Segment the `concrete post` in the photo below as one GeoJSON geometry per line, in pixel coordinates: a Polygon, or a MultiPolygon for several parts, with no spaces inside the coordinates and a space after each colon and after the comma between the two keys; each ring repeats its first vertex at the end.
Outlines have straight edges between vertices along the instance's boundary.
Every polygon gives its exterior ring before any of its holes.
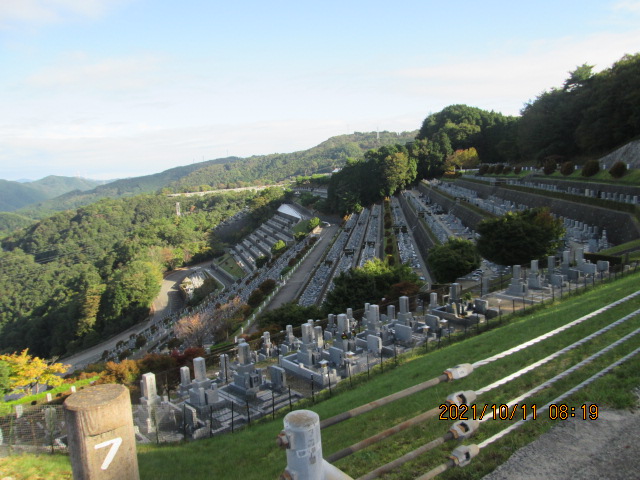
{"type": "Polygon", "coordinates": [[[324,480],[323,467],[323,458],[321,441],[319,417],[317,413],[307,410],[296,410],[286,415],[284,419],[284,429],[278,437],[278,444],[286,449],[287,467],[281,478],[298,480],[324,480]]]}
{"type": "Polygon", "coordinates": [[[125,386],[114,384],[106,384],[89,387],[70,396],[64,403],[65,420],[67,424],[70,456],[74,480],[139,480],[139,476],[132,411],[129,392],[125,386]]]}

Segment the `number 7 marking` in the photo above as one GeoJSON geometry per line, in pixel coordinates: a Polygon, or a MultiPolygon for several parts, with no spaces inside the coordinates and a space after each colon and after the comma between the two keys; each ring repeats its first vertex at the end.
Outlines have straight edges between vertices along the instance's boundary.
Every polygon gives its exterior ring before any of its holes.
{"type": "Polygon", "coordinates": [[[122,437],[117,437],[117,438],[100,443],[95,445],[95,450],[112,445],[108,452],[101,466],[101,470],[106,470],[110,464],[113,460],[119,448],[122,443],[122,437]]]}

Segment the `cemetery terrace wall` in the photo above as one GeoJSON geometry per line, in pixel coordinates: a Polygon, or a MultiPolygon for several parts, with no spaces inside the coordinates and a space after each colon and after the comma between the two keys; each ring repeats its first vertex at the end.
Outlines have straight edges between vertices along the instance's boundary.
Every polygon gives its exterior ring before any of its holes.
{"type": "Polygon", "coordinates": [[[531,181],[545,184],[563,186],[569,186],[580,189],[588,189],[602,192],[615,193],[633,196],[640,196],[640,187],[636,186],[588,182],[574,181],[570,181],[559,179],[548,178],[540,176],[527,177],[527,181],[531,181]]]}
{"type": "Polygon", "coordinates": [[[413,231],[413,235],[416,240],[416,245],[418,248],[422,257],[426,260],[428,256],[429,250],[435,246],[431,238],[427,233],[424,224],[420,222],[414,210],[410,206],[403,195],[399,195],[398,198],[407,222],[408,228],[413,231]]]}
{"type": "MultiPolygon", "coordinates": [[[[455,216],[460,219],[463,225],[471,229],[475,230],[478,223],[486,217],[467,207],[462,203],[457,202],[453,200],[434,189],[420,182],[418,188],[420,192],[430,197],[432,201],[440,205],[445,211],[450,212],[455,216]]],[[[491,216],[488,212],[486,216],[491,216]]],[[[474,187],[466,187],[469,188],[476,188],[474,187]]]]}
{"type": "Polygon", "coordinates": [[[524,204],[530,207],[548,207],[554,214],[600,227],[607,230],[607,238],[614,244],[626,243],[640,238],[640,229],[632,215],[628,213],[553,198],[548,196],[512,190],[505,188],[461,180],[456,180],[456,184],[477,191],[480,196],[485,198],[491,195],[514,202],[524,204]]]}

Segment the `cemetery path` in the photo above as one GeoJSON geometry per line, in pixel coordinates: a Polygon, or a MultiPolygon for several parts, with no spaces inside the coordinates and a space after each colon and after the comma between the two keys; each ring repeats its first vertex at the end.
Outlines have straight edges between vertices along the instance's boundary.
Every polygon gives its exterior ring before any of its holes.
{"type": "Polygon", "coordinates": [[[87,364],[99,361],[104,350],[113,350],[118,342],[128,340],[131,335],[137,334],[170,313],[175,311],[179,308],[179,304],[182,300],[178,292],[179,283],[190,273],[194,270],[199,269],[212,263],[207,261],[188,268],[176,270],[167,275],[163,280],[161,290],[153,305],[154,313],[149,320],[135,325],[124,331],[94,346],[66,358],[59,360],[63,363],[71,366],[67,373],[74,371],[87,365],[87,364]]]}
{"type": "Polygon", "coordinates": [[[600,408],[598,420],[591,421],[574,418],[559,422],[550,430],[528,445],[515,452],[510,459],[482,480],[532,480],[537,479],[560,480],[594,480],[598,479],[619,480],[639,478],[640,472],[640,458],[637,439],[637,433],[640,428],[640,414],[638,410],[633,412],[600,408]]]}
{"type": "Polygon", "coordinates": [[[282,305],[295,299],[301,288],[306,282],[329,245],[339,228],[335,223],[329,227],[323,228],[321,235],[314,249],[298,268],[288,281],[273,299],[271,303],[266,307],[266,311],[272,310],[282,305]]]}

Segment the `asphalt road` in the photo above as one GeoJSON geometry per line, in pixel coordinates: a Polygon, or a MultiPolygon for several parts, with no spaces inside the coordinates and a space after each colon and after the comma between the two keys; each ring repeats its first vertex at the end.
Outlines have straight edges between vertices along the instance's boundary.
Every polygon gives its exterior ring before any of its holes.
{"type": "Polygon", "coordinates": [[[281,306],[286,303],[290,302],[296,298],[314,270],[314,266],[319,262],[327,247],[337,232],[339,228],[335,223],[330,226],[323,229],[319,239],[314,249],[292,275],[287,282],[273,299],[269,305],[264,309],[267,311],[272,310],[281,306]]]}
{"type": "MultiPolygon", "coordinates": [[[[61,359],[60,362],[71,366],[67,373],[84,367],[88,364],[100,361],[103,351],[114,349],[118,341],[127,341],[132,334],[136,335],[152,325],[160,321],[168,315],[176,312],[182,307],[184,303],[179,292],[179,284],[193,271],[207,267],[212,262],[208,261],[186,268],[177,270],[170,273],[163,278],[160,292],[153,303],[152,313],[147,321],[138,324],[94,346],[68,357],[61,359]]],[[[222,279],[218,278],[212,270],[207,268],[208,272],[212,274],[222,284],[222,279]]]]}

